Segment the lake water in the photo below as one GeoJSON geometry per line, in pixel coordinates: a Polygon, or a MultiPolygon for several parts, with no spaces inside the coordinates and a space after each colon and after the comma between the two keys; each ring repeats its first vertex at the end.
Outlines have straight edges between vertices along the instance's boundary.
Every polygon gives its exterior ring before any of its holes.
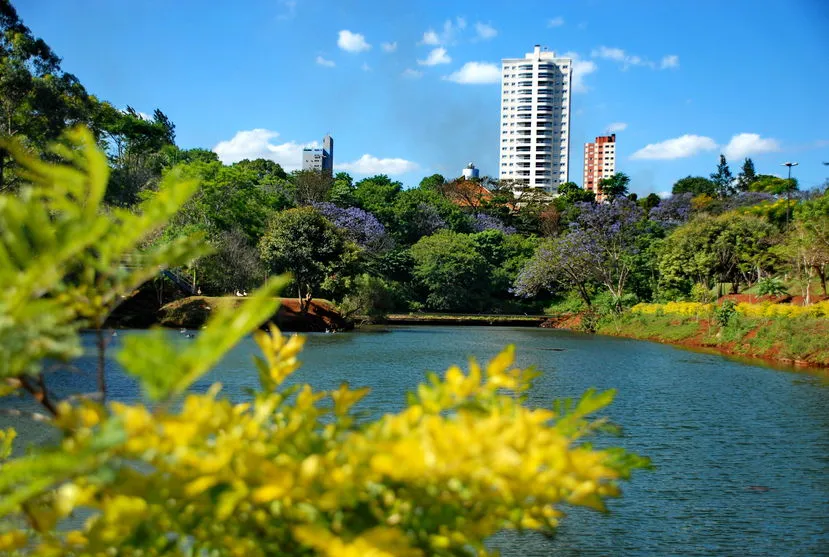
{"type": "MultiPolygon", "coordinates": [[[[335,388],[345,379],[353,386],[370,386],[373,390],[361,406],[374,414],[401,409],[405,394],[422,380],[425,370],[440,371],[473,355],[484,362],[506,344],[516,343],[519,364],[542,370],[529,400],[532,405],[546,405],[554,398],[577,397],[589,387],[618,389],[617,398],[606,414],[625,429],[624,437],[605,441],[650,457],[656,469],[638,472],[623,487],[624,497],[610,502],[609,515],[581,509],[570,510],[554,540],[535,535],[500,534],[491,543],[506,555],[829,555],[829,385],[826,374],[795,373],[651,343],[543,329],[471,327],[393,327],[344,334],[310,334],[303,357],[304,367],[293,378],[321,389],[335,388]]],[[[242,400],[246,389],[257,384],[250,360],[257,347],[247,338],[196,388],[203,389],[218,379],[232,398],[242,400]]],[[[137,386],[109,361],[110,400],[133,400],[138,394],[137,386]]],[[[51,379],[56,391],[75,391],[87,380],[76,374],[61,373],[51,379]]],[[[23,441],[36,441],[43,433],[41,429],[17,422],[23,441]]],[[[112,339],[114,349],[127,333],[122,331],[112,339]]],[[[82,359],[78,366],[92,370],[91,359],[82,359]]],[[[169,332],[179,342],[191,342],[176,331],[169,332]]]]}

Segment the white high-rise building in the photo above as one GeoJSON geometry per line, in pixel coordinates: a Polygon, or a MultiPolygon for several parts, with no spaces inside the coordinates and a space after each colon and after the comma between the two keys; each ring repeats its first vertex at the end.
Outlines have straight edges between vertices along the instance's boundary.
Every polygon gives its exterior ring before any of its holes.
{"type": "Polygon", "coordinates": [[[536,44],[533,52],[526,54],[524,58],[502,59],[502,78],[499,176],[501,180],[512,180],[518,186],[541,188],[552,193],[569,178],[570,102],[571,93],[572,59],[560,57],[536,44]]]}

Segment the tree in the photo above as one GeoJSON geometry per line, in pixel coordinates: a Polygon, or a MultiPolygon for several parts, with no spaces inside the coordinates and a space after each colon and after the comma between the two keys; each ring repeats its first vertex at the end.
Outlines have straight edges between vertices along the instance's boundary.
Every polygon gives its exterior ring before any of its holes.
{"type": "Polygon", "coordinates": [[[445,230],[421,239],[410,250],[415,262],[414,275],[426,293],[426,305],[429,309],[441,311],[476,311],[481,309],[489,298],[490,286],[488,274],[489,266],[485,258],[477,251],[475,241],[468,235],[445,230]]]}
{"type": "Polygon", "coordinates": [[[590,284],[597,279],[595,268],[595,260],[591,255],[589,247],[584,244],[586,237],[580,234],[569,234],[547,240],[537,250],[533,256],[521,269],[514,282],[515,295],[526,297],[536,296],[543,291],[558,294],[575,289],[588,308],[592,306],[590,291],[590,284]]]}
{"type": "Polygon", "coordinates": [[[690,175],[677,181],[672,188],[672,194],[692,193],[694,196],[704,194],[711,196],[716,195],[717,187],[714,182],[706,178],[698,176],[690,176],[690,175]]]}
{"type": "Polygon", "coordinates": [[[240,231],[236,229],[229,231],[224,231],[212,242],[215,252],[199,260],[199,282],[206,294],[220,295],[228,295],[240,290],[245,291],[254,289],[264,283],[265,271],[256,246],[252,245],[246,235],[240,231]]]}
{"type": "Polygon", "coordinates": [[[333,183],[329,192],[328,201],[342,207],[349,207],[357,204],[354,194],[354,186],[352,177],[347,172],[339,172],[334,175],[333,183]]]}
{"type": "Polygon", "coordinates": [[[313,204],[316,209],[336,226],[352,241],[370,253],[375,254],[392,248],[394,243],[388,235],[385,228],[374,215],[356,207],[343,208],[328,202],[313,204]]]}
{"type": "Polygon", "coordinates": [[[326,172],[314,170],[301,170],[293,172],[291,177],[294,189],[294,200],[297,205],[310,205],[314,203],[325,201],[328,197],[333,184],[333,178],[326,172]]]}
{"type": "Polygon", "coordinates": [[[610,204],[582,204],[579,215],[566,235],[542,245],[532,260],[522,271],[516,283],[516,290],[523,295],[532,295],[542,290],[556,291],[553,288],[575,288],[586,304],[590,305],[588,285],[594,281],[607,288],[617,308],[621,310],[621,303],[627,281],[634,267],[634,253],[637,248],[637,227],[643,216],[643,210],[634,202],[621,198],[610,204]]]}
{"type": "Polygon", "coordinates": [[[291,273],[302,313],[306,312],[312,299],[327,278],[342,268],[347,250],[346,242],[339,230],[316,209],[309,207],[303,207],[275,213],[268,222],[259,244],[260,256],[271,274],[291,273]]]}
{"type": "Polygon", "coordinates": [[[643,211],[637,204],[621,197],[610,204],[585,204],[577,219],[575,228],[567,235],[574,235],[573,245],[583,252],[580,257],[593,259],[597,280],[610,292],[617,309],[621,309],[622,298],[628,278],[635,265],[632,256],[637,248],[636,244],[638,232],[637,226],[643,217],[643,211]]]}
{"type": "Polygon", "coordinates": [[[796,179],[790,180],[771,175],[760,174],[756,176],[755,180],[750,184],[749,191],[767,193],[774,195],[783,195],[798,189],[798,185],[796,179]]]}
{"type": "Polygon", "coordinates": [[[676,226],[687,222],[691,215],[693,194],[691,193],[684,193],[680,194],[674,194],[668,198],[660,200],[656,206],[651,208],[648,214],[648,218],[665,226],[676,226]]]}
{"type": "Polygon", "coordinates": [[[358,206],[375,215],[385,225],[391,230],[394,223],[394,204],[397,197],[402,191],[402,183],[391,180],[387,175],[378,175],[358,181],[355,185],[353,194],[358,206]]]}
{"type": "Polygon", "coordinates": [[[651,210],[660,204],[662,200],[656,193],[651,193],[639,202],[646,214],[650,213],[651,210]]]}
{"type": "Polygon", "coordinates": [[[419,188],[427,190],[440,191],[447,181],[443,175],[437,173],[430,176],[423,178],[419,184],[419,188]]]}
{"type": "Polygon", "coordinates": [[[175,236],[177,230],[195,228],[204,231],[210,238],[217,238],[221,233],[237,229],[245,234],[251,244],[257,243],[264,230],[269,215],[273,212],[290,206],[290,202],[278,185],[269,185],[271,181],[279,181],[274,174],[264,171],[262,166],[250,161],[243,161],[230,166],[224,166],[219,161],[209,162],[198,160],[178,167],[185,174],[199,180],[200,186],[196,194],[174,218],[166,233],[168,237],[175,236]]]}
{"type": "MultiPolygon", "coordinates": [[[[0,139],[15,136],[23,137],[31,148],[42,149],[73,124],[91,122],[93,108],[96,103],[87,93],[76,77],[61,70],[60,59],[42,39],[35,38],[28,27],[23,24],[9,0],[0,0],[0,139]]],[[[0,191],[14,188],[17,180],[8,173],[11,162],[8,151],[0,145],[0,191]]]]}
{"type": "Polygon", "coordinates": [[[599,182],[599,193],[611,202],[616,199],[627,195],[630,178],[626,174],[619,172],[610,177],[603,179],[599,182]]]}
{"type": "Polygon", "coordinates": [[[567,204],[572,204],[584,202],[594,202],[596,197],[594,193],[588,190],[582,188],[573,182],[565,182],[558,187],[558,198],[563,200],[567,204]]]}
{"type": "Polygon", "coordinates": [[[153,190],[161,178],[165,162],[165,148],[174,147],[175,126],[160,110],[156,109],[154,119],[147,119],[129,105],[126,111],[121,111],[103,102],[99,108],[99,114],[103,136],[110,146],[110,158],[113,168],[112,178],[107,189],[107,201],[113,204],[126,207],[136,204],[144,191],[153,190]]]}
{"type": "Polygon", "coordinates": [[[712,182],[713,182],[716,193],[720,198],[724,198],[734,193],[733,177],[727,163],[726,158],[722,153],[720,157],[716,172],[712,173],[710,176],[712,182]]]}
{"type": "Polygon", "coordinates": [[[687,295],[694,284],[698,283],[710,288],[713,282],[720,284],[730,281],[735,294],[739,291],[739,283],[754,283],[763,273],[763,269],[768,265],[770,251],[775,235],[774,227],[762,219],[752,215],[738,214],[732,212],[714,217],[704,215],[678,227],[662,242],[657,264],[660,285],[664,290],[687,295]]]}
{"type": "Polygon", "coordinates": [[[402,191],[396,197],[389,227],[397,241],[403,244],[410,245],[415,243],[421,238],[432,234],[439,230],[446,228],[458,232],[472,232],[470,217],[460,207],[442,197],[438,192],[417,188],[402,191]]]}
{"type": "Polygon", "coordinates": [[[777,248],[777,253],[781,255],[788,264],[789,268],[797,278],[800,284],[804,299],[804,304],[809,305],[812,301],[812,283],[817,273],[826,294],[826,267],[829,262],[829,251],[815,235],[813,230],[804,221],[796,221],[787,233],[785,239],[777,248]]]}
{"type": "Polygon", "coordinates": [[[737,178],[737,190],[743,192],[751,190],[751,186],[757,179],[757,177],[753,161],[749,158],[745,158],[742,169],[737,178]]]}

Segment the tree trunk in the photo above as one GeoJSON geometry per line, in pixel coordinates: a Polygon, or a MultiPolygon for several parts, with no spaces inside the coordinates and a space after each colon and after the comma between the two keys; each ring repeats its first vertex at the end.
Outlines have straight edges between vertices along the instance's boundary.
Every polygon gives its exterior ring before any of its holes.
{"type": "Polygon", "coordinates": [[[5,158],[5,151],[0,147],[0,193],[4,190],[5,183],[4,182],[5,158]]]}
{"type": "Polygon", "coordinates": [[[588,293],[583,285],[579,285],[578,288],[579,293],[586,305],[588,309],[592,309],[592,304],[588,293]]]}

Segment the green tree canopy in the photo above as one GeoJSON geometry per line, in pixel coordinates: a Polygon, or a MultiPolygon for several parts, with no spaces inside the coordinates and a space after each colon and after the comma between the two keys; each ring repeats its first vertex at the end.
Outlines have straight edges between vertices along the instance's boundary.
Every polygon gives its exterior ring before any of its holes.
{"type": "Polygon", "coordinates": [[[756,176],[755,180],[749,185],[749,191],[769,193],[776,195],[781,195],[798,189],[797,183],[795,179],[790,180],[771,175],[760,174],[756,176]]]}
{"type": "Polygon", "coordinates": [[[611,201],[617,198],[622,197],[628,194],[628,188],[630,181],[630,177],[621,172],[617,172],[613,176],[601,180],[599,184],[599,190],[605,197],[611,201]]]}
{"type": "Polygon", "coordinates": [[[353,179],[347,172],[339,172],[334,175],[333,183],[329,191],[328,200],[329,201],[341,207],[357,206],[357,202],[354,193],[355,188],[353,179]]]}
{"type": "Polygon", "coordinates": [[[742,192],[751,191],[751,186],[757,179],[757,177],[753,161],[749,158],[745,158],[741,171],[738,175],[737,182],[737,189],[742,192]]]}
{"type": "Polygon", "coordinates": [[[573,182],[565,182],[558,187],[558,198],[569,204],[573,204],[579,202],[595,202],[595,193],[582,188],[573,182]]]}
{"type": "Polygon", "coordinates": [[[267,268],[272,274],[291,273],[302,311],[307,310],[308,305],[325,280],[342,268],[347,250],[346,240],[340,231],[316,210],[309,207],[291,209],[276,213],[270,218],[259,245],[261,257],[267,268]]]}
{"type": "Polygon", "coordinates": [[[359,207],[373,213],[388,228],[394,216],[393,204],[402,190],[402,183],[391,180],[387,175],[377,175],[363,179],[356,183],[354,191],[354,197],[359,207]]]}
{"type": "Polygon", "coordinates": [[[702,215],[677,228],[662,242],[657,267],[660,277],[660,286],[665,290],[687,295],[694,284],[698,283],[709,287],[715,282],[730,282],[736,292],[740,283],[754,282],[768,264],[769,249],[775,237],[775,228],[763,219],[753,215],[730,212],[714,217],[702,215]]]}
{"type": "Polygon", "coordinates": [[[710,175],[710,179],[714,184],[717,195],[721,198],[726,197],[734,193],[734,181],[733,176],[727,163],[726,158],[723,154],[720,154],[720,158],[716,171],[710,175]]]}
{"type": "Polygon", "coordinates": [[[704,177],[698,176],[690,176],[690,175],[677,181],[672,188],[672,194],[690,193],[696,196],[702,194],[713,196],[717,194],[717,187],[714,182],[704,177]]]}
{"type": "Polygon", "coordinates": [[[428,309],[442,311],[480,310],[488,299],[490,286],[488,274],[489,266],[486,259],[479,253],[474,239],[469,235],[443,230],[431,236],[422,238],[410,250],[415,262],[414,275],[426,293],[426,305],[428,309]]]}

